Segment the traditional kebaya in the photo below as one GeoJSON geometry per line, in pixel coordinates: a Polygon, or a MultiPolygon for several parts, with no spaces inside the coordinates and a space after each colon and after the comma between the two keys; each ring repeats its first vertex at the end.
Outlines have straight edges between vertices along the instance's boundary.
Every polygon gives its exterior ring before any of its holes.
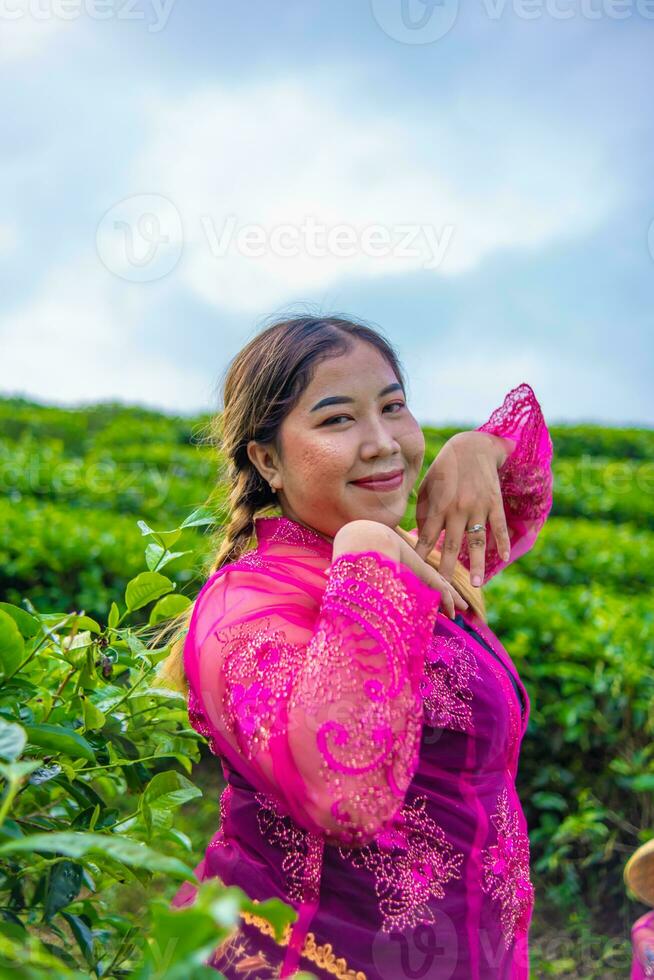
{"type": "MultiPolygon", "coordinates": [[[[448,980],[528,978],[528,933],[534,902],[527,826],[515,785],[520,749],[530,712],[529,697],[509,654],[471,607],[452,620],[438,610],[440,596],[407,567],[376,551],[345,553],[332,562],[331,541],[309,527],[280,515],[255,519],[256,547],[210,576],[197,597],[184,648],[190,720],[221,759],[226,783],[220,802],[220,826],[195,874],[199,880],[216,875],[227,885],[238,885],[257,902],[276,896],[294,906],[300,915],[278,945],[264,919],[244,912],[239,929],[217,949],[210,963],[228,977],[284,977],[301,968],[321,978],[368,980],[414,976],[448,980]]],[[[552,507],[551,440],[534,392],[525,383],[512,391],[480,430],[513,439],[517,445],[498,471],[511,543],[509,561],[502,561],[491,540],[487,541],[485,582],[531,548],[552,507]]],[[[186,883],[172,901],[178,906],[192,902],[196,889],[186,883]]],[[[469,551],[464,543],[458,559],[469,568],[469,551]]]]}

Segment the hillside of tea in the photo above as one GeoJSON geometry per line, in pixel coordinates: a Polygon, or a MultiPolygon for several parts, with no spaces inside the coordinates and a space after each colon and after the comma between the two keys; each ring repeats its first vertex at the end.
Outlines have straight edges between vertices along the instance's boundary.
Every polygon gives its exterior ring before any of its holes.
{"type": "MultiPolygon", "coordinates": [[[[156,687],[154,670],[168,650],[151,646],[153,627],[191,602],[203,581],[221,526],[227,519],[224,462],[208,439],[208,418],[178,418],[115,403],[66,411],[17,399],[0,400],[0,778],[0,965],[21,977],[65,976],[213,977],[202,962],[248,901],[238,890],[204,887],[195,906],[173,915],[168,900],[198,861],[218,825],[219,763],[188,724],[182,695],[156,687]]],[[[621,871],[633,849],[654,834],[654,431],[554,425],[554,505],[535,548],[485,587],[489,621],[517,665],[531,698],[531,716],[520,759],[518,787],[528,821],[536,904],[530,939],[532,975],[616,980],[629,974],[631,922],[646,909],[625,892],[621,871]]],[[[426,428],[426,468],[454,429],[426,428]]],[[[279,931],[294,915],[279,902],[264,910],[279,931]]],[[[415,526],[409,511],[402,525],[415,526]]]]}

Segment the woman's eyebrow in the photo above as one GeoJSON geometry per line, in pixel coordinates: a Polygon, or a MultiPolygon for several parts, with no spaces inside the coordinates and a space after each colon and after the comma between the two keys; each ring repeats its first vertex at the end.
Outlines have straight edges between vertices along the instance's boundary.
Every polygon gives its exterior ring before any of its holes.
{"type": "MultiPolygon", "coordinates": [[[[330,396],[320,400],[309,410],[313,412],[323,407],[336,404],[350,403],[355,402],[353,398],[346,396],[330,396]]],[[[381,397],[393,391],[399,390],[403,391],[402,385],[396,382],[389,385],[384,388],[379,392],[378,397],[381,397]]]]}

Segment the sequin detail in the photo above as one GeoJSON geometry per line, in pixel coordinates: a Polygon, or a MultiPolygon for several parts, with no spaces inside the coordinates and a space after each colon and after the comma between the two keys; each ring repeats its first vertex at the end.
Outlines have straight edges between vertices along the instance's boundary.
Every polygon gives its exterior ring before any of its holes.
{"type": "Polygon", "coordinates": [[[316,547],[328,553],[332,551],[333,543],[322,536],[318,532],[295,521],[281,517],[272,516],[255,519],[254,523],[257,530],[257,539],[267,538],[267,541],[308,547],[316,547]]]}
{"type": "Polygon", "coordinates": [[[455,850],[441,829],[427,813],[425,796],[418,796],[412,802],[404,804],[396,816],[377,836],[373,842],[360,849],[339,847],[339,853],[357,869],[365,869],[373,874],[382,922],[382,931],[388,933],[435,921],[435,915],[429,901],[446,896],[444,886],[449,880],[461,878],[461,866],[464,856],[463,852],[455,850]]]}
{"type": "Polygon", "coordinates": [[[360,552],[356,557],[341,555],[333,563],[321,605],[320,624],[310,644],[306,667],[290,702],[291,710],[302,708],[319,720],[326,713],[317,706],[328,706],[327,720],[317,723],[316,741],[321,757],[321,776],[330,791],[332,816],[340,825],[338,843],[367,843],[383,821],[396,811],[418,766],[422,720],[422,705],[418,688],[424,662],[424,655],[436,618],[438,593],[423,586],[416,576],[409,585],[405,579],[413,574],[375,552],[360,552]],[[340,679],[337,691],[334,685],[334,677],[340,679]]]}
{"type": "Polygon", "coordinates": [[[282,814],[275,799],[262,793],[256,793],[255,798],[259,806],[256,817],[260,833],[272,846],[280,848],[283,853],[281,868],[285,876],[285,889],[290,902],[314,901],[318,896],[320,887],[322,849],[324,845],[322,839],[299,827],[290,816],[282,814]]]}
{"type": "Polygon", "coordinates": [[[245,553],[238,558],[236,562],[232,563],[235,566],[246,568],[252,568],[263,571],[268,571],[272,564],[271,560],[260,554],[258,550],[254,549],[245,553]]]}
{"type": "Polygon", "coordinates": [[[479,677],[476,660],[462,637],[438,634],[433,637],[425,664],[425,675],[421,683],[421,692],[423,697],[426,723],[434,727],[443,728],[472,733],[474,729],[471,704],[473,696],[470,686],[471,679],[479,677]]]}
{"type": "MultiPolygon", "coordinates": [[[[551,464],[553,446],[540,406],[530,385],[523,383],[507,393],[501,406],[493,411],[488,421],[475,430],[515,439],[516,445],[497,472],[512,547],[516,540],[528,534],[534,541],[552,508],[552,491],[553,481],[551,464]]],[[[492,533],[487,533],[484,583],[507,564],[500,556],[492,533]]],[[[467,535],[464,535],[458,558],[469,569],[470,559],[467,535]]],[[[436,546],[441,547],[445,535],[442,531],[436,546]]]]}
{"type": "Polygon", "coordinates": [[[306,645],[287,642],[283,631],[270,629],[270,620],[266,619],[260,625],[242,624],[214,632],[223,650],[223,667],[226,695],[223,700],[223,716],[230,734],[241,734],[241,749],[249,760],[260,751],[267,749],[271,733],[286,732],[285,708],[291,689],[294,676],[306,658],[306,645]]]}
{"type": "Polygon", "coordinates": [[[207,721],[203,710],[193,688],[189,686],[187,702],[187,708],[190,726],[207,740],[211,752],[217,756],[221,755],[215,735],[214,729],[207,721]]]}
{"type": "Polygon", "coordinates": [[[482,852],[483,868],[482,890],[500,903],[500,915],[503,937],[508,948],[516,935],[525,933],[528,928],[531,910],[534,900],[534,889],[530,879],[529,861],[530,857],[529,837],[521,830],[518,811],[509,805],[506,786],[499,795],[494,812],[490,819],[497,831],[497,843],[482,852]]]}
{"type": "Polygon", "coordinates": [[[508,734],[508,745],[507,754],[509,766],[513,766],[516,762],[519,752],[519,745],[521,733],[521,725],[519,709],[516,702],[516,694],[507,675],[507,669],[498,667],[496,663],[489,661],[489,666],[496,678],[505,693],[509,723],[508,734]]]}
{"type": "Polygon", "coordinates": [[[215,850],[221,847],[229,847],[228,841],[225,835],[225,829],[232,798],[233,789],[231,784],[227,783],[220,797],[219,807],[220,815],[220,822],[218,831],[210,842],[207,848],[207,853],[212,850],[215,850]]]}

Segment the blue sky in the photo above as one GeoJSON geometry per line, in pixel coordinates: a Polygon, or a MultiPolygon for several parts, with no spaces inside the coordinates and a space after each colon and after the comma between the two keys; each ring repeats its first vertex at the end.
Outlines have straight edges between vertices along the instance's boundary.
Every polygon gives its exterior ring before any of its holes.
{"type": "Polygon", "coordinates": [[[0,391],[68,405],[112,399],[186,413],[217,408],[217,388],[228,361],[249,338],[275,316],[304,311],[350,313],[381,327],[397,348],[408,373],[410,405],[422,423],[483,422],[511,387],[530,382],[549,421],[589,421],[650,426],[654,423],[652,388],[654,341],[654,138],[650,97],[654,87],[654,0],[298,0],[195,0],[1,0],[0,5],[0,172],[0,391]]]}

